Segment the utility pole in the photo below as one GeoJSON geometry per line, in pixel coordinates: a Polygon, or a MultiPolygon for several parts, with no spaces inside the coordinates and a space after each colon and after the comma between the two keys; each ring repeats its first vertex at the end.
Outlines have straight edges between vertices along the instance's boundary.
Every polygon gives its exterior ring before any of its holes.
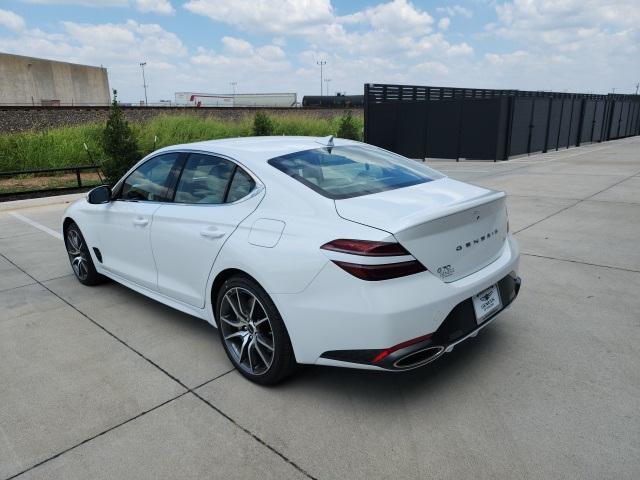
{"type": "Polygon", "coordinates": [[[325,78],[324,81],[326,84],[326,95],[329,96],[329,84],[331,81],[331,79],[329,78],[325,78]]]}
{"type": "Polygon", "coordinates": [[[232,91],[234,96],[236,93],[236,89],[237,81],[232,81],[234,82],[230,82],[231,87],[232,85],[232,91]]]}
{"type": "Polygon", "coordinates": [[[320,94],[321,92],[321,98],[323,95],[323,66],[328,62],[324,61],[317,61],[317,63],[320,67],[320,78],[321,82],[320,83],[321,89],[320,94]]]}
{"type": "Polygon", "coordinates": [[[145,98],[145,106],[148,106],[147,91],[147,87],[145,75],[145,71],[144,67],[146,66],[146,62],[141,62],[140,64],[142,71],[143,83],[145,98]]]}
{"type": "Polygon", "coordinates": [[[612,89],[612,94],[616,94],[615,93],[616,88],[614,86],[612,89]]]}
{"type": "Polygon", "coordinates": [[[638,93],[640,86],[640,82],[636,84],[636,89],[635,94],[638,95],[638,93]]]}

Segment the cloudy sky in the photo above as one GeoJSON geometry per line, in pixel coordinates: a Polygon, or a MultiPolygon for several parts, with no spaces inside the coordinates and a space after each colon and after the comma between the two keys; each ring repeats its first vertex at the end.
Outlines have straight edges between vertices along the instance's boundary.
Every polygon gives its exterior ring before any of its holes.
{"type": "Polygon", "coordinates": [[[424,85],[571,91],[602,93],[610,92],[633,93],[640,76],[640,6],[637,0],[457,0],[451,4],[445,1],[391,0],[0,0],[0,51],[107,67],[111,87],[119,89],[122,101],[138,101],[143,95],[139,63],[146,60],[150,102],[172,98],[175,91],[226,93],[231,90],[230,82],[237,82],[237,92],[297,92],[300,96],[320,92],[318,60],[326,61],[325,74],[331,92],[362,93],[364,83],[394,83],[424,85]]]}

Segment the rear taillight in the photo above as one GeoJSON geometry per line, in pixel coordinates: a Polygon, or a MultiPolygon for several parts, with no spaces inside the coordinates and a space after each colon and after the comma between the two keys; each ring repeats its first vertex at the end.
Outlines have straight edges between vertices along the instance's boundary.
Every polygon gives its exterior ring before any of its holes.
{"type": "MultiPolygon", "coordinates": [[[[332,259],[333,263],[357,278],[368,281],[377,281],[403,277],[428,270],[418,261],[413,260],[390,263],[373,264],[369,263],[354,263],[336,259],[332,259]]],[[[324,244],[321,248],[328,251],[368,257],[399,257],[412,255],[399,243],[348,239],[339,239],[324,244]]]]}
{"type": "Polygon", "coordinates": [[[391,242],[384,242],[360,240],[348,239],[337,239],[322,245],[322,249],[344,253],[366,256],[403,256],[410,255],[408,251],[399,243],[391,242]]]}
{"type": "Polygon", "coordinates": [[[357,264],[333,260],[334,263],[347,272],[354,276],[363,280],[374,281],[386,280],[410,275],[426,271],[426,269],[421,263],[416,260],[405,262],[386,264],[377,264],[372,265],[366,264],[357,264]]]}

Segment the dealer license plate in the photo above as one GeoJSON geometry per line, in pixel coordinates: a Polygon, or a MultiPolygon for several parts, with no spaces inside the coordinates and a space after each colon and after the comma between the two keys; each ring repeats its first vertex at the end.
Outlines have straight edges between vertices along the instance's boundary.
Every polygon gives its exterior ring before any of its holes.
{"type": "Polygon", "coordinates": [[[501,308],[501,302],[497,285],[493,285],[473,297],[472,297],[477,323],[479,324],[486,318],[497,311],[501,308]]]}

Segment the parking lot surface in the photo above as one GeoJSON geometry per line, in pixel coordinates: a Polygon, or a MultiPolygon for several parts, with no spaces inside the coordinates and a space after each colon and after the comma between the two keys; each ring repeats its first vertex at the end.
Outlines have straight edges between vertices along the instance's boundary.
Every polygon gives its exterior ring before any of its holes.
{"type": "Polygon", "coordinates": [[[89,289],[73,278],[59,231],[65,203],[0,211],[0,478],[269,478],[366,479],[389,478],[523,478],[640,479],[640,154],[639,137],[499,162],[427,162],[454,178],[508,192],[511,228],[520,243],[523,286],[518,300],[482,333],[427,367],[399,374],[307,366],[281,386],[266,388],[251,384],[232,369],[213,326],[156,303],[113,282],[89,289]]]}

